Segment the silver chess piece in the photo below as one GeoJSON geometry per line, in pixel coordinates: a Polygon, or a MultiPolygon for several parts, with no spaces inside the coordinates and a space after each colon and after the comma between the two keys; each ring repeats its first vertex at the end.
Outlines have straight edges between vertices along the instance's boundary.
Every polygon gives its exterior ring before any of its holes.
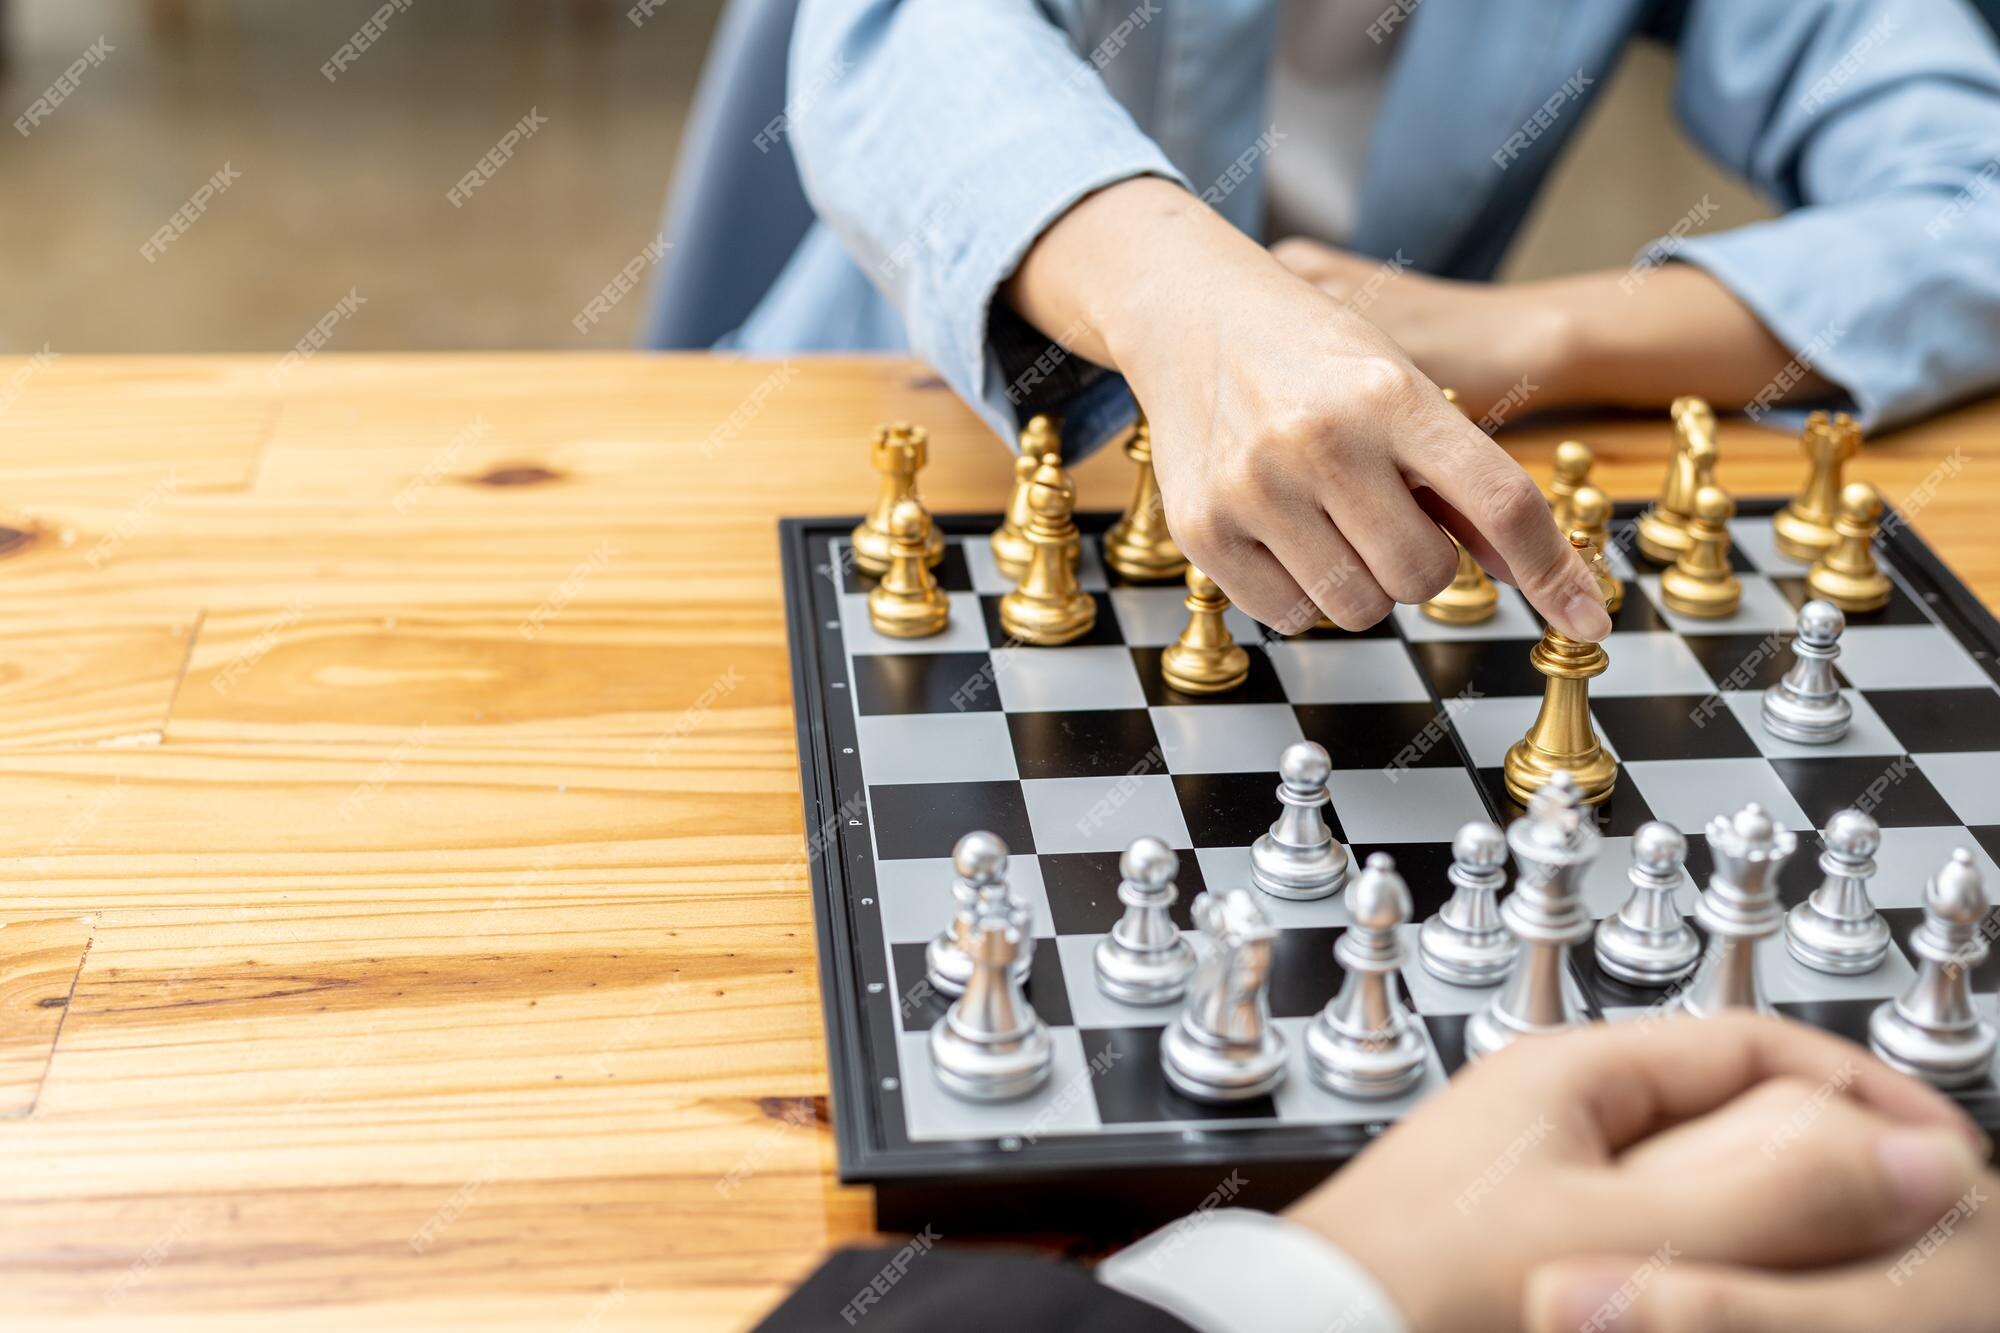
{"type": "Polygon", "coordinates": [[[1599,922],[1594,940],[1598,966],[1611,976],[1635,985],[1663,988],[1691,973],[1699,961],[1700,945],[1697,935],[1684,919],[1675,898],[1685,879],[1683,868],[1687,849],[1686,838],[1668,822],[1650,821],[1636,830],[1632,845],[1632,863],[1627,875],[1633,889],[1616,915],[1599,922]]]}
{"type": "Polygon", "coordinates": [[[930,1032],[929,1047],[934,1074],[949,1093],[974,1101],[1008,1101],[1029,1094],[1047,1080],[1053,1063],[1053,1043],[1049,1030],[1028,1002],[1012,967],[1026,942],[1001,901],[986,899],[961,943],[974,966],[964,991],[930,1032]]]}
{"type": "Polygon", "coordinates": [[[1388,853],[1375,852],[1346,892],[1345,903],[1354,922],[1335,943],[1334,952],[1344,974],[1340,991],[1314,1019],[1305,1036],[1307,1062],[1314,1080],[1341,1095],[1364,1098],[1390,1097],[1413,1087],[1423,1073],[1430,1048],[1423,1031],[1396,991],[1394,979],[1408,956],[1397,929],[1409,921],[1413,909],[1408,889],[1388,853]]]}
{"type": "Polygon", "coordinates": [[[1971,973],[1989,955],[1986,920],[1990,906],[1971,852],[1961,847],[1925,887],[1924,920],[1910,938],[1910,950],[1920,959],[1918,975],[1899,998],[1883,1003],[1870,1018],[1870,1044],[1874,1052],[1890,1065],[1942,1087],[1957,1087],[1979,1082],[1991,1069],[1996,1047],[1995,1027],[1976,1012],[1972,1004],[1971,973]]]}
{"type": "Polygon", "coordinates": [[[1326,786],[1332,761],[1323,747],[1308,741],[1287,746],[1280,759],[1281,783],[1276,794],[1284,808],[1267,833],[1256,840],[1251,849],[1252,881],[1258,888],[1277,897],[1293,900],[1313,900],[1328,897],[1342,887],[1348,875],[1348,854],[1328,827],[1321,810],[1330,802],[1326,786]]]}
{"type": "Polygon", "coordinates": [[[1424,968],[1448,983],[1470,987],[1494,985],[1504,978],[1512,962],[1517,944],[1499,912],[1498,898],[1505,881],[1507,842],[1501,829],[1488,821],[1471,821],[1460,828],[1453,842],[1453,863],[1447,875],[1455,890],[1441,910],[1423,923],[1419,936],[1419,956],[1424,968]]]}
{"type": "Polygon", "coordinates": [[[1202,953],[1181,1014],[1161,1035],[1162,1070],[1173,1087],[1194,1100],[1218,1103],[1240,1101],[1266,1094],[1282,1080],[1285,1070],[1285,1042],[1270,1022],[1267,997],[1273,944],[1277,933],[1253,894],[1245,888],[1223,894],[1205,893],[1197,897],[1191,910],[1204,939],[1202,953]]]}
{"type": "Polygon", "coordinates": [[[1793,647],[1794,663],[1780,681],[1765,690],[1760,708],[1764,728],[1777,737],[1803,744],[1828,744],[1840,740],[1849,730],[1854,708],[1840,690],[1834,668],[1845,623],[1843,612],[1829,600],[1809,600],[1799,613],[1793,647]]]}
{"type": "Polygon", "coordinates": [[[926,947],[926,979],[935,990],[952,997],[963,993],[974,965],[962,942],[987,900],[1004,903],[1023,940],[1014,968],[1017,981],[1025,982],[1031,967],[1034,942],[1032,908],[1013,894],[1006,880],[1009,852],[1003,840],[991,832],[973,831],[961,836],[954,848],[953,917],[926,947]]]}
{"type": "Polygon", "coordinates": [[[1120,859],[1122,881],[1117,892],[1126,912],[1094,949],[1093,960],[1097,984],[1108,996],[1129,1004],[1152,1005],[1170,1002],[1183,996],[1196,965],[1194,949],[1171,920],[1170,909],[1178,896],[1175,881],[1180,858],[1162,840],[1143,836],[1132,843],[1120,859]]]}
{"type": "Polygon", "coordinates": [[[1802,965],[1833,976],[1868,972],[1881,965],[1891,946],[1891,931],[1870,900],[1868,883],[1878,868],[1873,858],[1882,840],[1877,822],[1858,808],[1836,812],[1824,832],[1819,864],[1825,878],[1807,901],[1794,907],[1787,916],[1785,927],[1787,949],[1802,965]]]}
{"type": "Polygon", "coordinates": [[[1469,1016],[1465,1031],[1466,1050],[1471,1059],[1492,1054],[1522,1036],[1556,1033],[1582,1023],[1582,1016],[1565,983],[1569,949],[1591,935],[1591,919],[1580,890],[1581,875],[1599,852],[1602,840],[1569,772],[1561,770],[1530,798],[1527,813],[1508,826],[1507,839],[1520,868],[1515,889],[1499,910],[1518,943],[1514,961],[1506,980],[1486,1008],[1469,1016]]]}
{"type": "Polygon", "coordinates": [[[1778,826],[1760,805],[1751,802],[1731,818],[1712,818],[1705,831],[1714,860],[1714,871],[1696,912],[1697,920],[1708,932],[1712,943],[1697,972],[1677,999],[1677,1008],[1696,1017],[1713,1017],[1732,1007],[1770,1013],[1756,973],[1756,948],[1759,942],[1778,932],[1784,922],[1777,891],[1778,869],[1797,847],[1795,834],[1778,826]]]}

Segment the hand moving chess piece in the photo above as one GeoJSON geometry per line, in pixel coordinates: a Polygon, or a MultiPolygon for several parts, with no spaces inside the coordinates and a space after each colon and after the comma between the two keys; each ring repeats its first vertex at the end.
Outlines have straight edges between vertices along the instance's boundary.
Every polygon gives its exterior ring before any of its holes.
{"type": "Polygon", "coordinates": [[[1152,461],[1149,426],[1142,413],[1124,449],[1136,468],[1134,493],[1128,507],[1105,536],[1103,543],[1105,565],[1124,577],[1139,581],[1157,581],[1181,576],[1189,563],[1169,532],[1164,519],[1163,503],[1152,461]]]}
{"type": "Polygon", "coordinates": [[[1346,892],[1346,904],[1353,923],[1338,939],[1333,949],[1343,974],[1341,989],[1313,1020],[1305,1039],[1307,1063],[1313,1079],[1340,1095],[1367,1098],[1394,1096],[1413,1086],[1422,1076],[1430,1049],[1420,1022],[1412,1016],[1396,991],[1395,978],[1407,955],[1397,931],[1413,914],[1410,893],[1388,853],[1375,852],[1346,892]]]}
{"type": "Polygon", "coordinates": [[[1733,501],[1721,488],[1708,484],[1697,492],[1693,516],[1685,528],[1688,544],[1671,567],[1662,574],[1660,587],[1666,607],[1682,615],[1707,619],[1721,618],[1734,614],[1741,604],[1742,584],[1729,564],[1730,536],[1727,523],[1736,510],[1733,501]]]}
{"type": "Polygon", "coordinates": [[[1978,1014],[1972,999],[1972,973],[1990,952],[1984,928],[1990,906],[1970,850],[1959,848],[1925,887],[1924,920],[1911,937],[1909,947],[1919,960],[1918,974],[1901,996],[1876,1008],[1870,1021],[1870,1045],[1875,1054],[1892,1066],[1944,1088],[1980,1083],[1991,1075],[1996,1045],[1995,1025],[1978,1014]]]}
{"type": "Polygon", "coordinates": [[[1420,606],[1422,614],[1437,622],[1456,625],[1480,624],[1494,616],[1498,603],[1498,589],[1463,545],[1454,542],[1459,563],[1451,584],[1420,606]]]}
{"type": "Polygon", "coordinates": [[[1717,454],[1715,417],[1709,405],[1697,397],[1676,398],[1670,409],[1676,440],[1660,498],[1638,518],[1636,539],[1641,552],[1659,565],[1671,564],[1687,546],[1687,527],[1699,488],[1711,482],[1717,454]]]}
{"type": "Polygon", "coordinates": [[[1191,617],[1176,643],[1164,649],[1161,661],[1163,679],[1170,688],[1186,694],[1214,694],[1234,689],[1246,681],[1250,669],[1247,651],[1235,643],[1223,617],[1231,604],[1216,583],[1198,568],[1188,563],[1185,574],[1188,591],[1184,603],[1191,617]]]}
{"type": "Polygon", "coordinates": [[[1558,773],[1529,800],[1527,813],[1509,826],[1506,837],[1520,868],[1514,892],[1502,904],[1501,915],[1518,942],[1509,976],[1486,1008],[1469,1017],[1464,1031],[1468,1057],[1492,1055],[1521,1036],[1556,1033],[1582,1023],[1582,1015],[1566,984],[1569,949],[1591,935],[1591,918],[1581,895],[1581,877],[1602,846],[1590,813],[1581,807],[1578,791],[1566,773],[1558,773]]]}
{"type": "Polygon", "coordinates": [[[1874,486],[1858,482],[1845,486],[1840,493],[1839,511],[1834,521],[1835,542],[1813,564],[1807,575],[1807,588],[1813,597],[1827,600],[1851,615],[1880,609],[1888,602],[1891,592],[1891,580],[1877,565],[1873,547],[1884,506],[1874,486]]]}
{"type": "Polygon", "coordinates": [[[1878,869],[1873,858],[1882,842],[1878,822],[1859,809],[1837,811],[1825,830],[1819,864],[1825,878],[1807,901],[1794,906],[1785,921],[1786,945],[1792,956],[1809,968],[1832,975],[1851,975],[1873,970],[1883,962],[1891,945],[1891,931],[1870,900],[1868,882],[1878,869]]]}
{"type": "MultiPolygon", "coordinates": [[[[1589,712],[1588,681],[1608,668],[1608,656],[1600,645],[1568,639],[1551,625],[1530,655],[1530,662],[1547,680],[1542,706],[1526,736],[1509,749],[1503,762],[1507,793],[1523,806],[1559,772],[1569,773],[1574,789],[1586,803],[1597,804],[1608,798],[1616,782],[1617,766],[1597,735],[1589,712]]],[[[1584,556],[1597,575],[1600,591],[1609,601],[1610,577],[1602,555],[1579,530],[1570,535],[1571,546],[1584,556]]]]}
{"type": "Polygon", "coordinates": [[[1026,644],[1050,646],[1071,642],[1089,632],[1096,622],[1096,601],[1078,586],[1072,548],[1080,540],[1072,515],[1074,494],[1060,468],[1045,457],[1036,471],[1029,492],[1030,517],[1025,532],[1033,552],[1019,586],[1001,599],[999,619],[1004,632],[1026,644]]]}
{"type": "Polygon", "coordinates": [[[1706,834],[1715,867],[1695,915],[1710,937],[1709,951],[1677,1001],[1677,1008],[1697,1017],[1711,1017],[1733,1007],[1771,1013],[1756,974],[1756,944],[1779,931],[1783,922],[1777,887],[1778,869],[1796,848],[1795,834],[1776,825],[1762,806],[1752,802],[1731,818],[1716,817],[1707,825],[1706,834]]]}
{"type": "Polygon", "coordinates": [[[1512,964],[1517,944],[1499,912],[1498,897],[1505,881],[1507,846],[1503,831],[1487,821],[1471,821],[1460,828],[1452,844],[1453,862],[1447,875],[1455,890],[1439,912],[1424,922],[1419,933],[1419,959],[1427,971],[1452,984],[1471,987],[1493,985],[1504,978],[1512,964]]]}
{"type": "Polygon", "coordinates": [[[936,991],[953,997],[963,992],[973,970],[973,961],[962,946],[980,911],[1001,911],[1015,925],[1023,940],[1014,963],[1017,979],[1025,982],[1031,967],[1034,942],[1032,910],[1025,901],[1013,895],[1006,878],[1009,851],[999,836],[982,830],[963,834],[953,849],[953,865],[957,876],[952,886],[954,909],[952,918],[926,948],[926,979],[936,991]]]}
{"type": "Polygon", "coordinates": [[[1196,898],[1191,911],[1202,938],[1201,955],[1180,1016],[1161,1034],[1162,1069],[1173,1088],[1198,1101],[1225,1103],[1257,1097],[1276,1087],[1285,1074],[1285,1042],[1270,1022],[1267,995],[1275,930],[1248,889],[1234,889],[1221,896],[1206,892],[1196,898]]]}
{"type": "Polygon", "coordinates": [[[1197,962],[1193,948],[1170,919],[1170,908],[1178,896],[1174,881],[1178,868],[1178,855],[1157,838],[1142,837],[1133,842],[1121,858],[1122,881],[1117,893],[1126,910],[1121,918],[1097,944],[1092,955],[1098,987],[1113,998],[1134,1005],[1163,1004],[1182,997],[1197,962]]]}
{"type": "Polygon", "coordinates": [[[1843,412],[1830,417],[1823,411],[1814,411],[1807,417],[1800,440],[1809,462],[1808,477],[1797,495],[1773,519],[1774,540],[1779,552],[1808,565],[1831,548],[1837,537],[1833,524],[1837,514],[1845,464],[1857,451],[1862,439],[1860,428],[1851,416],[1843,412]]]}
{"type": "Polygon", "coordinates": [[[1026,938],[1002,907],[989,901],[982,904],[959,943],[972,961],[972,971],[962,995],[952,1003],[943,1019],[932,1027],[928,1038],[933,1073],[948,1092],[974,1101],[1002,1101],[1026,1096],[1046,1081],[1053,1064],[1053,1043],[1049,1029],[1029,1004],[1013,969],[1026,938]]]}
{"type": "Polygon", "coordinates": [[[867,598],[870,623],[878,633],[897,638],[924,637],[942,632],[949,623],[949,601],[932,574],[926,556],[931,520],[918,503],[905,499],[894,508],[890,522],[892,541],[889,566],[867,598]]]}
{"type": "Polygon", "coordinates": [[[1280,759],[1281,782],[1276,795],[1284,808],[1267,833],[1259,837],[1250,850],[1252,884],[1263,891],[1287,900],[1315,900],[1329,896],[1344,885],[1348,871],[1348,855],[1327,824],[1321,810],[1331,802],[1326,785],[1331,772],[1331,759],[1323,747],[1304,740],[1287,747],[1280,759]]]}
{"type": "MultiPolygon", "coordinates": [[[[868,516],[852,532],[852,546],[855,565],[864,572],[879,576],[888,570],[893,544],[891,522],[896,506],[906,501],[921,503],[916,492],[916,476],[927,461],[927,435],[924,430],[899,422],[879,431],[870,448],[871,462],[881,476],[878,498],[868,516]]],[[[942,535],[932,527],[926,539],[927,562],[933,567],[942,560],[944,545],[942,535]]]]}
{"type": "Polygon", "coordinates": [[[1627,874],[1633,890],[1617,914],[1600,922],[1595,935],[1595,952],[1599,967],[1612,976],[1635,985],[1664,987],[1688,975],[1699,962],[1700,946],[1696,934],[1684,920],[1675,898],[1684,882],[1685,838],[1673,825],[1652,820],[1635,831],[1631,848],[1632,864],[1627,874]]]}
{"type": "Polygon", "coordinates": [[[1559,531],[1566,532],[1578,525],[1572,505],[1578,490],[1587,484],[1594,461],[1593,452],[1587,444],[1573,439],[1557,444],[1553,461],[1553,477],[1550,494],[1551,511],[1559,531]]]}
{"type": "MultiPolygon", "coordinates": [[[[1612,506],[1607,496],[1597,487],[1585,484],[1577,487],[1570,501],[1570,520],[1562,530],[1580,529],[1585,533],[1594,549],[1603,553],[1609,549],[1612,506]]],[[[1604,576],[1609,582],[1610,591],[1606,601],[1607,610],[1614,615],[1622,608],[1624,597],[1624,582],[1611,570],[1607,556],[1604,576]]]]}
{"type": "Polygon", "coordinates": [[[1854,707],[1841,692],[1834,667],[1845,622],[1841,610],[1829,601],[1813,600],[1800,609],[1793,645],[1794,663],[1780,681],[1767,688],[1761,700],[1761,721],[1766,731],[1779,738],[1802,744],[1825,744],[1838,741],[1849,732],[1854,707]]]}

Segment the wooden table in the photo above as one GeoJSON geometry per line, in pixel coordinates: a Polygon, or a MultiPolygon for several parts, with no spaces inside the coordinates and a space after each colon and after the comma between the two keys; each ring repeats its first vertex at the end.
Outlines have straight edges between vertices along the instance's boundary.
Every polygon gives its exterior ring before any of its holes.
{"type": "MultiPolygon", "coordinates": [[[[875,488],[862,446],[873,423],[903,417],[932,430],[928,496],[939,509],[996,509],[1009,482],[1008,458],[931,375],[906,361],[559,356],[322,357],[274,388],[267,358],[63,358],[25,378],[0,414],[0,515],[25,531],[0,562],[7,612],[0,700],[6,812],[0,942],[0,1325],[226,1329],[743,1327],[835,1243],[868,1234],[869,1197],[835,1184],[774,524],[781,514],[859,512],[875,488]]],[[[1914,522],[1990,605],[2000,601],[2000,400],[1873,444],[1858,470],[1900,503],[1935,478],[1914,522]]],[[[1657,487],[1668,433],[1657,420],[1569,425],[1599,446],[1601,480],[1624,498],[1657,487]]],[[[1741,494],[1782,492],[1801,471],[1790,439],[1727,422],[1722,477],[1741,494]]],[[[1078,469],[1086,506],[1121,503],[1129,466],[1110,453],[1078,469]]],[[[1557,431],[1509,437],[1542,479],[1557,431]]]]}

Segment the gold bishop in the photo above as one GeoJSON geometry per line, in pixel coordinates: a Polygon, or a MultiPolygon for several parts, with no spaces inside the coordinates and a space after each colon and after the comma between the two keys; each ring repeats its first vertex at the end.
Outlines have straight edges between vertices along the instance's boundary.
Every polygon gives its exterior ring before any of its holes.
{"type": "MultiPolygon", "coordinates": [[[[1531,665],[1546,678],[1545,693],[1538,715],[1525,737],[1508,750],[1504,762],[1504,782],[1510,797],[1523,806],[1560,771],[1570,772],[1583,802],[1596,805],[1609,797],[1616,782],[1617,766],[1595,732],[1589,709],[1588,681],[1608,668],[1608,656],[1600,645],[1572,640],[1550,626],[1530,654],[1531,665]]],[[[1609,601],[1611,579],[1602,554],[1580,528],[1569,533],[1570,545],[1586,558],[1597,578],[1601,594],[1609,601]]]]}
{"type": "MultiPolygon", "coordinates": [[[[871,445],[871,461],[881,477],[879,495],[869,515],[853,530],[852,541],[855,565],[867,573],[880,576],[889,568],[892,544],[891,517],[896,506],[905,501],[919,502],[915,478],[927,461],[927,434],[923,429],[900,422],[880,430],[871,445]]],[[[942,560],[944,547],[942,534],[933,529],[927,538],[926,558],[933,567],[942,560]]]]}
{"type": "Polygon", "coordinates": [[[1198,568],[1189,563],[1186,572],[1187,595],[1184,603],[1191,617],[1176,643],[1165,649],[1162,656],[1163,678],[1172,689],[1189,694],[1213,694],[1239,687],[1248,677],[1249,659],[1246,650],[1235,642],[1223,618],[1231,603],[1216,583],[1198,568]]]}
{"type": "Polygon", "coordinates": [[[1808,416],[1800,440],[1809,463],[1808,475],[1800,493],[1773,517],[1774,542],[1782,553],[1808,565],[1831,548],[1837,539],[1834,524],[1837,517],[1845,463],[1855,455],[1862,440],[1859,425],[1845,412],[1830,417],[1825,411],[1815,411],[1808,416]]]}
{"type": "Polygon", "coordinates": [[[1881,609],[1890,599],[1891,582],[1875,561],[1874,544],[1884,506],[1874,486],[1858,482],[1843,487],[1834,524],[1836,541],[1809,569],[1806,586],[1811,596],[1832,602],[1846,613],[1862,613],[1881,609]]]}
{"type": "Polygon", "coordinates": [[[1096,601],[1078,586],[1072,550],[1080,541],[1073,517],[1074,493],[1059,465],[1046,455],[1029,486],[1029,516],[1024,531],[1032,552],[1018,587],[1003,596],[999,613],[1002,629],[1013,638],[1032,645],[1060,645],[1090,632],[1096,621],[1096,601]]]}
{"type": "Polygon", "coordinates": [[[1112,570],[1134,581],[1155,581],[1182,576],[1190,565],[1166,527],[1161,496],[1153,464],[1148,422],[1141,413],[1134,432],[1124,449],[1137,468],[1131,503],[1103,539],[1104,563],[1112,570]]]}

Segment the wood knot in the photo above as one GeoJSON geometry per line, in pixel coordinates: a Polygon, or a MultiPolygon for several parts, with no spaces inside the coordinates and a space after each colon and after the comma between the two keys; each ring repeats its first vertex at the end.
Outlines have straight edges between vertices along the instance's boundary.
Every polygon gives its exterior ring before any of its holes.
{"type": "Polygon", "coordinates": [[[0,524],[0,557],[16,554],[34,542],[38,535],[37,531],[0,524]]]}
{"type": "Polygon", "coordinates": [[[528,486],[560,480],[563,474],[539,465],[524,464],[498,467],[490,470],[476,479],[477,484],[498,487],[528,486]]]}

